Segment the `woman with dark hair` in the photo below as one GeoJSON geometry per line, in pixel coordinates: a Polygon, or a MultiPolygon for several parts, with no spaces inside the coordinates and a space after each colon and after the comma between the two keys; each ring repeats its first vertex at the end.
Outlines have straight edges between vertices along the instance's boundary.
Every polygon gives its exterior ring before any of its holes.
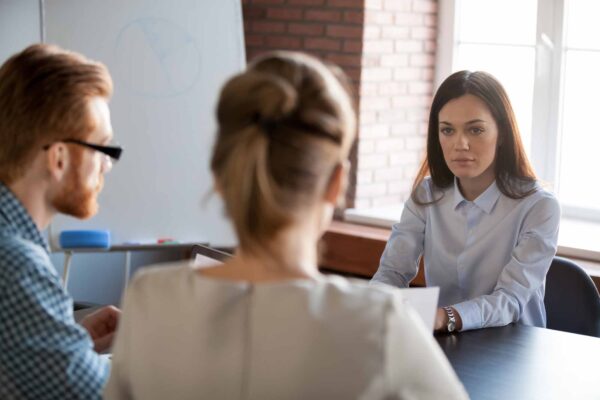
{"type": "Polygon", "coordinates": [[[523,148],[514,113],[505,90],[493,76],[484,72],[459,71],[449,76],[441,85],[433,99],[428,126],[427,155],[414,182],[410,199],[405,203],[400,222],[394,226],[373,281],[406,288],[417,273],[420,256],[424,258],[424,269],[427,286],[440,286],[439,307],[436,318],[435,330],[449,332],[505,325],[516,321],[528,325],[545,327],[544,288],[545,277],[556,251],[560,211],[559,204],[554,196],[540,187],[523,148]]]}

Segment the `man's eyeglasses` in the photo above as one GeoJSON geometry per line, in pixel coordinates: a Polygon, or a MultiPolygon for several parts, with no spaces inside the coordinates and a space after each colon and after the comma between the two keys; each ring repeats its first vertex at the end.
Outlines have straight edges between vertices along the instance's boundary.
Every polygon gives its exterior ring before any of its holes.
{"type": "MultiPolygon", "coordinates": [[[[76,144],[82,146],[101,152],[115,161],[119,160],[123,151],[123,148],[119,146],[107,146],[90,143],[81,140],[73,139],[66,139],[59,142],[76,144]]],[[[42,148],[45,150],[49,149],[51,145],[47,145],[42,148]]]]}

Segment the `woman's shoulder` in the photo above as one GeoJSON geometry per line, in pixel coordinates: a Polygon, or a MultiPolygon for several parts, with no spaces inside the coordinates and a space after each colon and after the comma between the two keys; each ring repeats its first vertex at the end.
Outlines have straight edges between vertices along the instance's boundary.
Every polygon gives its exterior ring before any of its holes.
{"type": "Polygon", "coordinates": [[[127,296],[152,294],[153,296],[160,295],[160,293],[169,293],[172,295],[178,291],[174,290],[182,286],[189,280],[190,276],[195,270],[189,261],[176,261],[149,265],[144,267],[136,273],[127,289],[127,296]]]}
{"type": "Polygon", "coordinates": [[[335,276],[326,276],[314,289],[311,294],[319,298],[328,303],[328,307],[334,309],[341,308],[358,313],[369,314],[375,313],[378,317],[386,317],[388,313],[393,312],[397,308],[397,304],[401,303],[401,292],[396,288],[390,286],[377,284],[372,284],[365,280],[335,276]]]}
{"type": "Polygon", "coordinates": [[[438,201],[447,196],[447,192],[451,191],[454,187],[451,185],[447,187],[440,187],[435,184],[431,176],[427,176],[414,188],[407,202],[418,207],[419,203],[428,204],[437,204],[438,201]],[[414,200],[416,199],[418,203],[414,200]]]}
{"type": "Polygon", "coordinates": [[[538,180],[513,184],[518,192],[525,194],[523,198],[515,200],[518,202],[526,202],[532,207],[548,207],[560,210],[559,202],[556,196],[550,189],[548,184],[538,180]]]}

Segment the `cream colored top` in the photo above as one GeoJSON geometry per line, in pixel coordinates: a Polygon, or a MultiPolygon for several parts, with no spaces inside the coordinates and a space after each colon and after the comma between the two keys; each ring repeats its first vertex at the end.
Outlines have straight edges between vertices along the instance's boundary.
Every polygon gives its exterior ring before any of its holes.
{"type": "Polygon", "coordinates": [[[261,399],[465,399],[467,395],[443,353],[414,310],[402,302],[400,291],[334,276],[325,276],[316,281],[298,280],[256,284],[223,280],[201,276],[195,268],[179,264],[164,268],[149,268],[137,276],[127,291],[123,306],[123,314],[113,350],[112,372],[105,391],[106,399],[261,399]]]}

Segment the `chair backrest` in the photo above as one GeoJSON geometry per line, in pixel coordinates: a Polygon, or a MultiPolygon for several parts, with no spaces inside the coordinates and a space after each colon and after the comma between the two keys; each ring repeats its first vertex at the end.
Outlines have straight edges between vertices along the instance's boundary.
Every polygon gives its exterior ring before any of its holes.
{"type": "Polygon", "coordinates": [[[554,257],[546,279],[546,288],[544,301],[547,315],[547,328],[592,336],[600,337],[600,296],[594,283],[585,270],[569,259],[558,257],[554,257]]]}

